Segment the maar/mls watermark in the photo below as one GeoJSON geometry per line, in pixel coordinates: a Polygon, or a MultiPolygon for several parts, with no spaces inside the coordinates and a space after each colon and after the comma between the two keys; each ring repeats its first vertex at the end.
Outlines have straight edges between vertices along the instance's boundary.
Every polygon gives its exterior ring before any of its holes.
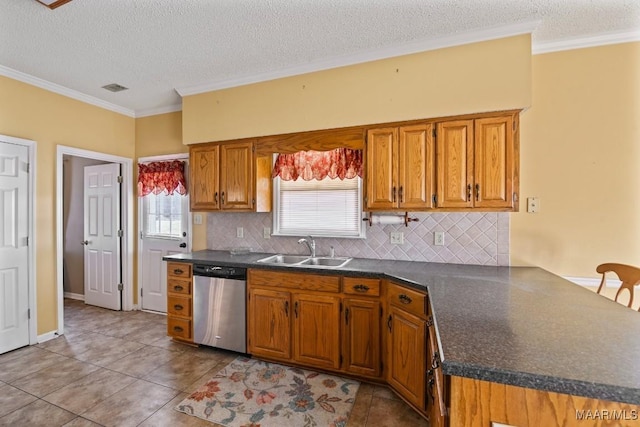
{"type": "Polygon", "coordinates": [[[576,420],[596,420],[619,421],[634,421],[639,419],[639,415],[638,410],[634,409],[630,410],[623,409],[619,410],[610,410],[606,409],[598,410],[599,409],[593,410],[576,410],[576,420]]]}

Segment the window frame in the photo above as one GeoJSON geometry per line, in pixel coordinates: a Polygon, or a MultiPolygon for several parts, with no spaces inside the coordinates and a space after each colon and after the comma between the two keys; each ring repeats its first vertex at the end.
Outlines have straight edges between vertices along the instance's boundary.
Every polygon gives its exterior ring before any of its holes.
{"type": "MultiPolygon", "coordinates": [[[[142,229],[140,230],[141,238],[149,239],[175,240],[176,241],[183,240],[185,236],[178,236],[163,234],[150,234],[148,231],[149,220],[148,222],[149,214],[150,198],[151,194],[141,197],[142,207],[141,206],[142,221],[142,229]]],[[[181,206],[181,230],[188,230],[189,223],[189,198],[185,196],[174,192],[174,196],[180,197],[181,206]],[[182,211],[184,213],[186,208],[187,215],[182,215],[182,211]]],[[[168,196],[165,192],[154,196],[168,196]]]]}
{"type": "Polygon", "coordinates": [[[358,218],[359,222],[357,226],[359,230],[357,234],[350,235],[342,234],[334,234],[328,233],[324,230],[311,229],[294,233],[280,230],[280,205],[281,201],[280,196],[280,187],[281,177],[272,178],[273,190],[273,218],[272,231],[271,235],[275,236],[292,237],[306,236],[309,235],[320,238],[362,239],[366,239],[366,227],[362,220],[364,214],[363,209],[363,179],[359,177],[354,178],[358,181],[357,196],[359,211],[358,218]]]}

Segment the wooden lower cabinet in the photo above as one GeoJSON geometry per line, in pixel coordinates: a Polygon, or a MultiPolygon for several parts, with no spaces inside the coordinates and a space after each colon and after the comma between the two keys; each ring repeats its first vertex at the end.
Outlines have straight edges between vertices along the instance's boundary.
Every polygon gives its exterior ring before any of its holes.
{"type": "Polygon", "coordinates": [[[248,352],[253,355],[277,360],[294,362],[306,366],[339,371],[341,362],[340,341],[340,322],[341,300],[339,292],[340,288],[340,278],[336,276],[329,276],[270,271],[250,270],[248,277],[248,352]]]}
{"type": "Polygon", "coordinates": [[[290,292],[256,288],[250,288],[248,303],[248,350],[252,355],[285,360],[291,358],[291,319],[290,315],[291,297],[290,292]]]}
{"type": "Polygon", "coordinates": [[[294,335],[293,343],[294,351],[294,361],[308,366],[328,369],[339,370],[341,362],[340,339],[340,296],[297,293],[293,293],[294,315],[293,327],[294,335]]]}
{"type": "Polygon", "coordinates": [[[250,269],[248,276],[248,353],[260,357],[326,370],[346,373],[379,380],[381,376],[381,322],[380,281],[376,279],[341,278],[337,276],[258,270],[250,269]]]}
{"type": "Polygon", "coordinates": [[[192,267],[191,263],[167,262],[167,334],[174,339],[190,343],[193,342],[192,294],[192,267]]]}
{"type": "Polygon", "coordinates": [[[441,364],[435,329],[432,317],[430,316],[427,321],[428,330],[427,333],[428,337],[427,348],[427,364],[426,409],[430,423],[430,427],[444,427],[446,425],[446,397],[445,390],[447,389],[446,378],[443,374],[441,364]]]}
{"type": "Polygon", "coordinates": [[[389,385],[397,391],[403,397],[421,411],[425,411],[425,374],[427,370],[426,353],[426,321],[391,304],[387,320],[387,374],[386,378],[389,385]]]}
{"type": "Polygon", "coordinates": [[[344,341],[343,345],[344,359],[344,370],[354,374],[377,378],[381,376],[381,343],[380,320],[381,305],[378,299],[346,298],[343,300],[344,310],[344,341]]]}

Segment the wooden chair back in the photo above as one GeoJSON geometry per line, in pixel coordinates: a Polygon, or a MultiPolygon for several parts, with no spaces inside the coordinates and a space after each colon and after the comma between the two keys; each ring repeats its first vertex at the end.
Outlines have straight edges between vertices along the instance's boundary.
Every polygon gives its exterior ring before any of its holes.
{"type": "Polygon", "coordinates": [[[628,265],[615,263],[605,263],[598,266],[596,270],[598,273],[602,274],[602,279],[599,287],[596,293],[600,294],[606,282],[606,272],[614,272],[618,277],[622,283],[615,296],[615,301],[617,302],[618,298],[625,289],[629,292],[630,295],[627,307],[632,307],[634,295],[634,289],[636,285],[640,284],[640,268],[628,265]]]}

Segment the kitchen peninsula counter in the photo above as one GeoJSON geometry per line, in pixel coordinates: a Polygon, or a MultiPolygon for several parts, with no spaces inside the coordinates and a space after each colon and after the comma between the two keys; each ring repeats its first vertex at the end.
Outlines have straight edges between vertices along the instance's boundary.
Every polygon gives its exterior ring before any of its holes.
{"type": "Polygon", "coordinates": [[[263,269],[349,276],[386,278],[420,290],[426,290],[430,298],[444,374],[597,399],[640,405],[640,314],[540,268],[480,266],[355,258],[344,267],[337,269],[297,266],[278,266],[256,262],[270,253],[251,253],[244,255],[230,255],[228,251],[203,250],[191,253],[166,256],[165,260],[263,269]]]}

